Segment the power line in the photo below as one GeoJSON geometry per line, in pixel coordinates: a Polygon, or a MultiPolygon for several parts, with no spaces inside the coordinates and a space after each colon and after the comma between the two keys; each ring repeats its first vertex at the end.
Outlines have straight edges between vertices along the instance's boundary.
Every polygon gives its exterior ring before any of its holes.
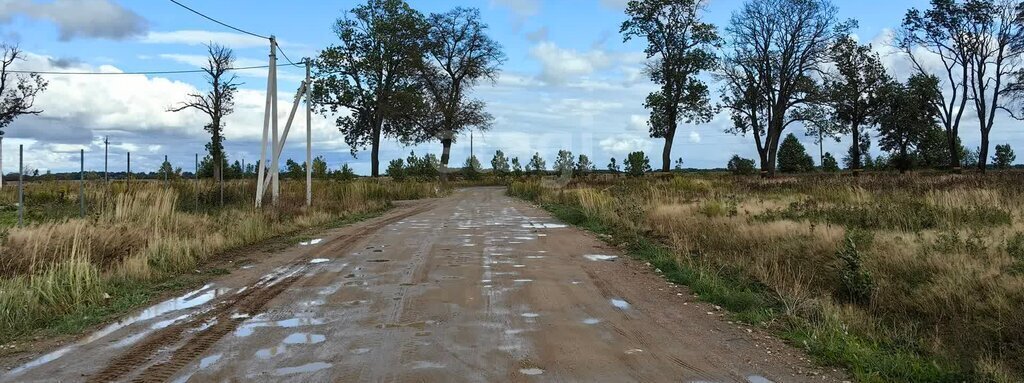
{"type": "Polygon", "coordinates": [[[264,36],[235,27],[225,23],[206,15],[187,6],[175,0],[169,0],[173,3],[200,16],[223,26],[245,34],[264,39],[268,39],[270,37],[264,36]]]}
{"type": "MultiPolygon", "coordinates": [[[[49,75],[153,75],[176,74],[206,73],[205,69],[196,69],[192,70],[151,71],[121,72],[70,72],[48,71],[11,70],[7,70],[6,73],[32,74],[49,75]]],[[[237,67],[227,69],[230,71],[234,71],[256,69],[264,69],[269,68],[269,64],[260,66],[237,67]]],[[[303,66],[300,64],[285,64],[288,66],[303,66]]]]}
{"type": "Polygon", "coordinates": [[[289,64],[295,66],[300,66],[300,65],[293,62],[290,59],[284,51],[282,47],[278,44],[276,40],[275,41],[275,45],[277,46],[278,50],[289,64]]]}

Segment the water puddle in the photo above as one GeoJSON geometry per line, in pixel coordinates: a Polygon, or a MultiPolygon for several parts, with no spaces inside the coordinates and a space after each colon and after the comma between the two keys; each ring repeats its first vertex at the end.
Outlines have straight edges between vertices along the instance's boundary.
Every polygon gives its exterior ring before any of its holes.
{"type": "Polygon", "coordinates": [[[201,369],[205,369],[209,367],[218,362],[221,358],[223,354],[217,354],[209,356],[201,358],[199,368],[201,369]]]}
{"type": "Polygon", "coordinates": [[[234,332],[235,337],[246,337],[252,334],[255,329],[265,327],[290,328],[294,328],[310,326],[317,326],[326,323],[322,320],[317,318],[294,318],[276,321],[268,321],[258,316],[242,323],[234,332]]]}
{"type": "Polygon", "coordinates": [[[318,239],[313,239],[309,241],[304,241],[299,243],[299,245],[304,246],[316,245],[322,242],[322,239],[320,238],[316,238],[318,239]]]}
{"type": "Polygon", "coordinates": [[[747,376],[747,381],[750,383],[775,383],[772,381],[762,376],[758,375],[749,375],[751,376],[747,376]]]}
{"type": "Polygon", "coordinates": [[[520,226],[524,228],[545,229],[554,229],[565,228],[568,226],[564,224],[550,223],[531,223],[527,224],[523,224],[520,226]]]}
{"type": "Polygon", "coordinates": [[[529,259],[543,259],[546,257],[544,256],[540,256],[535,255],[531,256],[527,256],[526,258],[529,259]]]}
{"type": "Polygon", "coordinates": [[[622,299],[614,299],[614,298],[610,300],[610,301],[613,306],[621,310],[626,310],[630,308],[630,304],[626,301],[622,299]]]}
{"type": "Polygon", "coordinates": [[[524,368],[519,370],[521,374],[532,376],[540,375],[544,373],[544,370],[537,368],[524,368]]]}
{"type": "Polygon", "coordinates": [[[629,355],[638,354],[636,353],[641,353],[644,351],[641,349],[631,349],[625,351],[625,354],[629,355]]]}
{"type": "Polygon", "coordinates": [[[294,345],[295,344],[314,344],[323,342],[326,338],[325,335],[320,334],[304,333],[293,333],[286,337],[282,342],[284,344],[294,345]]]}
{"type": "Polygon", "coordinates": [[[512,266],[515,268],[525,268],[526,266],[527,265],[517,264],[512,266]]]}
{"type": "Polygon", "coordinates": [[[596,318],[588,318],[583,320],[582,319],[582,323],[589,325],[593,325],[597,324],[601,322],[601,320],[596,318]]]}
{"type": "Polygon", "coordinates": [[[371,351],[371,349],[367,348],[358,348],[350,350],[350,353],[357,355],[365,354],[371,351]]]}
{"type": "MultiPolygon", "coordinates": [[[[201,288],[157,304],[146,309],[134,316],[123,319],[89,335],[76,343],[44,355],[9,371],[7,375],[12,377],[20,374],[28,370],[55,360],[75,349],[105,337],[112,333],[135,323],[152,319],[171,312],[194,308],[207,303],[220,296],[230,293],[233,289],[225,288],[213,288],[213,284],[207,284],[201,288]]],[[[152,324],[150,330],[162,328],[189,317],[192,313],[152,324]]],[[[148,332],[130,336],[116,343],[114,347],[123,347],[141,339],[148,332]]]]}
{"type": "Polygon", "coordinates": [[[524,313],[520,315],[525,318],[536,318],[540,316],[539,314],[535,313],[524,313]]]}
{"type": "Polygon", "coordinates": [[[315,362],[299,366],[278,368],[274,370],[274,375],[279,376],[289,375],[299,373],[307,373],[319,371],[325,369],[329,368],[333,365],[331,363],[321,362],[315,362]]]}
{"type": "Polygon", "coordinates": [[[317,258],[312,260],[308,263],[313,264],[318,264],[330,262],[330,259],[322,258],[317,258]]]}
{"type": "Polygon", "coordinates": [[[428,361],[416,361],[411,364],[411,369],[441,369],[446,367],[446,365],[434,362],[428,361]]]}
{"type": "Polygon", "coordinates": [[[589,254],[582,256],[586,259],[592,261],[613,261],[618,258],[618,256],[606,255],[602,255],[589,254]]]}
{"type": "Polygon", "coordinates": [[[528,283],[534,281],[531,279],[515,279],[514,282],[519,283],[528,283]]]}

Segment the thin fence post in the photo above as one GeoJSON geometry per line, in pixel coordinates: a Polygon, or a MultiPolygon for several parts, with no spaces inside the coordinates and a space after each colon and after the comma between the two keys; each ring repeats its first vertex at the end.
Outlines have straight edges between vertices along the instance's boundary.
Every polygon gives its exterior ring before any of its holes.
{"type": "Polygon", "coordinates": [[[165,155],[165,161],[162,167],[164,168],[164,173],[165,189],[169,188],[169,176],[168,178],[169,166],[168,157],[169,156],[165,155]]]}
{"type": "Polygon", "coordinates": [[[80,218],[85,218],[85,207],[84,184],[84,149],[80,149],[80,218]]]}
{"type": "Polygon", "coordinates": [[[23,154],[23,145],[19,145],[19,174],[18,207],[18,225],[19,227],[23,226],[24,206],[24,195],[23,154]]]}
{"type": "Polygon", "coordinates": [[[130,191],[131,181],[131,169],[130,152],[127,152],[127,163],[126,184],[126,191],[130,191]]]}
{"type": "Polygon", "coordinates": [[[198,153],[196,153],[195,156],[194,184],[194,198],[195,210],[198,214],[199,210],[199,186],[198,163],[199,165],[198,157],[198,153]]]}
{"type": "Polygon", "coordinates": [[[108,157],[109,141],[109,137],[105,135],[104,139],[104,143],[105,147],[104,152],[104,180],[105,182],[109,182],[108,171],[108,157]]]}

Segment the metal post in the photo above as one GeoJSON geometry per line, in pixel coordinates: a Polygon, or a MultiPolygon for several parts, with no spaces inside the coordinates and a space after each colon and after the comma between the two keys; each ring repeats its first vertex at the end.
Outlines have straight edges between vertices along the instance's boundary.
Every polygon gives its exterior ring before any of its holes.
{"type": "Polygon", "coordinates": [[[18,225],[19,227],[23,226],[24,206],[24,195],[23,154],[23,145],[19,145],[19,174],[18,207],[18,225]]]}
{"type": "MultiPolygon", "coordinates": [[[[274,36],[270,37],[271,46],[270,77],[273,79],[271,83],[271,92],[272,98],[271,107],[272,147],[272,151],[277,151],[279,138],[278,126],[277,87],[276,40],[274,36]]],[[[272,154],[271,169],[271,185],[272,203],[276,206],[278,202],[280,190],[279,186],[279,162],[280,152],[276,152],[272,154]]]]}
{"type": "Polygon", "coordinates": [[[104,181],[107,182],[109,181],[108,174],[108,157],[109,141],[109,137],[105,135],[104,140],[105,147],[104,156],[104,181]]]}
{"type": "Polygon", "coordinates": [[[224,202],[224,174],[223,169],[224,171],[223,165],[224,161],[223,154],[221,154],[221,158],[216,162],[218,162],[217,166],[219,169],[219,177],[218,181],[219,187],[219,204],[221,208],[223,208],[224,202]]]}
{"type": "Polygon", "coordinates": [[[84,219],[85,213],[85,207],[84,184],[84,149],[80,149],[80,217],[84,219]]]}
{"type": "Polygon", "coordinates": [[[306,206],[311,207],[312,164],[311,149],[311,90],[312,86],[311,81],[311,64],[309,58],[306,58],[305,63],[305,67],[306,71],[305,75],[306,91],[306,131],[307,137],[306,170],[306,206]]]}
{"type": "Polygon", "coordinates": [[[195,160],[194,183],[194,195],[195,211],[198,212],[199,210],[199,183],[198,166],[199,162],[198,157],[198,152],[195,155],[195,160]]]}
{"type": "Polygon", "coordinates": [[[167,155],[165,155],[165,160],[163,165],[162,166],[164,173],[165,189],[169,188],[169,180],[168,171],[169,173],[168,164],[169,164],[167,155]]]}

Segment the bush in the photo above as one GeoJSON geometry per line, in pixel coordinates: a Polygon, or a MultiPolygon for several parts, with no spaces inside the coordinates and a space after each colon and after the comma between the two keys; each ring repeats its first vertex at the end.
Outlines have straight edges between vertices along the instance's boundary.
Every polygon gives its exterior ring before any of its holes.
{"type": "Polygon", "coordinates": [[[650,166],[649,158],[641,151],[637,151],[629,154],[625,162],[625,170],[628,176],[635,177],[639,177],[652,170],[650,166]]]}
{"type": "Polygon", "coordinates": [[[992,158],[992,162],[995,167],[999,169],[1005,169],[1010,167],[1016,159],[1015,153],[1009,144],[995,145],[995,152],[992,158]]]}
{"type": "Polygon", "coordinates": [[[807,154],[804,146],[802,145],[794,134],[791,133],[785,137],[778,150],[778,171],[785,173],[807,172],[814,169],[813,159],[807,154]]]}
{"type": "Polygon", "coordinates": [[[386,175],[397,181],[401,181],[405,179],[406,174],[405,170],[404,161],[401,159],[394,159],[390,161],[388,166],[386,170],[386,175]]]}
{"type": "Polygon", "coordinates": [[[826,172],[838,172],[840,169],[837,160],[833,157],[831,153],[826,152],[823,156],[822,163],[822,170],[826,172]]]}
{"type": "Polygon", "coordinates": [[[864,269],[860,252],[858,249],[857,242],[863,243],[867,241],[857,241],[856,238],[861,235],[856,231],[850,231],[844,240],[842,247],[835,253],[841,262],[839,273],[841,286],[839,292],[840,298],[848,302],[863,305],[869,304],[873,288],[873,281],[868,271],[864,269]]]}
{"type": "Polygon", "coordinates": [[[738,155],[734,155],[729,161],[727,165],[728,170],[735,175],[750,175],[755,173],[755,165],[754,160],[750,159],[743,158],[738,155]]]}

